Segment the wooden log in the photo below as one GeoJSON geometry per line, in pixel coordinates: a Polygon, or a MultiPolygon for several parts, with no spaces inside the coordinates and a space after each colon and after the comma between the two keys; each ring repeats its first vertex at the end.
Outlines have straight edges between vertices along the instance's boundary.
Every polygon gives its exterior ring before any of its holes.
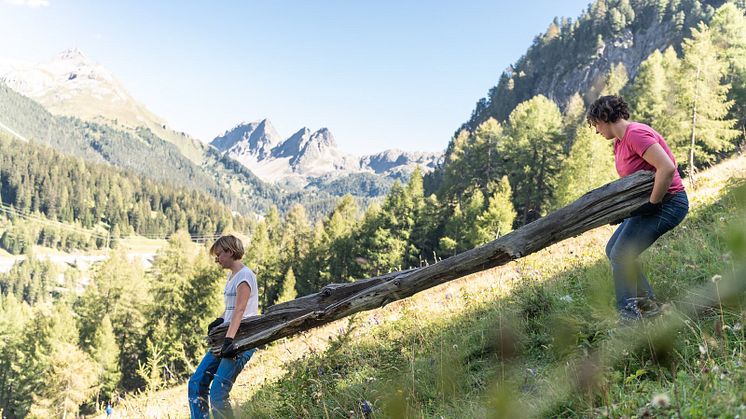
{"type": "MultiPolygon", "coordinates": [[[[264,314],[242,320],[234,341],[239,350],[250,349],[333,321],[355,313],[381,307],[391,302],[405,298],[424,290],[466,275],[496,267],[530,254],[563,240],[628,216],[631,211],[648,201],[652,189],[654,177],[653,172],[638,172],[589,192],[567,206],[482,246],[456,255],[429,266],[390,273],[380,276],[348,283],[327,285],[319,292],[268,308],[264,314]]],[[[218,355],[227,327],[222,326],[213,330],[207,338],[212,352],[218,355]]]]}

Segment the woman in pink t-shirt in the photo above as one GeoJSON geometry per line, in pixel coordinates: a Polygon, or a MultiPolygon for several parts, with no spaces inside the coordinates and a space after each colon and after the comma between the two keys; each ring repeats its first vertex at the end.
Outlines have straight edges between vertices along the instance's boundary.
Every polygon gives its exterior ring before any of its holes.
{"type": "Polygon", "coordinates": [[[614,153],[616,170],[621,177],[643,170],[655,171],[655,180],[649,201],[633,211],[618,227],[607,244],[606,253],[611,265],[618,309],[623,320],[631,320],[654,316],[661,313],[651,286],[642,269],[637,257],[662,235],[679,224],[688,213],[688,199],[673,156],[663,137],[651,127],[641,123],[629,121],[628,104],[620,96],[603,96],[593,103],[587,115],[587,122],[596,128],[597,133],[614,142],[614,153]]]}

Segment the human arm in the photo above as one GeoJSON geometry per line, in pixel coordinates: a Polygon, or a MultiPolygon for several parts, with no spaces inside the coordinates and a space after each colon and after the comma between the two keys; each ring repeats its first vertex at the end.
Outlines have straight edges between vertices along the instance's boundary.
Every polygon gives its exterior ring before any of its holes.
{"type": "Polygon", "coordinates": [[[221,357],[232,358],[236,356],[238,352],[233,342],[240,325],[251,291],[250,287],[247,283],[243,282],[238,285],[236,292],[236,305],[232,315],[231,319],[221,350],[221,357]]]}
{"type": "Polygon", "coordinates": [[[234,338],[237,332],[249,299],[251,288],[246,282],[241,282],[238,286],[236,292],[236,303],[230,322],[228,329],[225,336],[229,338],[234,338]]]}
{"type": "Polygon", "coordinates": [[[656,169],[653,189],[649,201],[653,204],[660,204],[668,190],[673,180],[676,171],[676,167],[671,159],[666,153],[661,145],[656,143],[652,145],[643,153],[642,158],[656,169]]]}

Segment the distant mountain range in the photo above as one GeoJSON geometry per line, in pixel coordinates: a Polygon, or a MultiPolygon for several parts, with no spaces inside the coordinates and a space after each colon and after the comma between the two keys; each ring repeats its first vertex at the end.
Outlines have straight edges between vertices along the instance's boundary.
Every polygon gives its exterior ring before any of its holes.
{"type": "Polygon", "coordinates": [[[407,177],[417,166],[424,172],[428,172],[435,168],[443,153],[407,152],[396,150],[387,150],[377,154],[358,157],[342,152],[338,147],[330,130],[322,128],[314,132],[305,127],[283,140],[267,118],[258,122],[242,123],[213,140],[211,144],[223,153],[240,162],[263,180],[304,186],[321,177],[337,177],[353,173],[372,173],[388,177],[398,178],[407,177]]]}
{"type": "MultiPolygon", "coordinates": [[[[38,102],[53,114],[71,116],[132,132],[143,126],[160,138],[175,145],[183,155],[197,165],[211,164],[214,158],[209,145],[190,137],[185,133],[172,130],[166,122],[133,98],[111,72],[89,58],[77,48],[63,51],[50,61],[38,64],[0,58],[0,80],[12,89],[38,102]]],[[[404,179],[418,166],[425,173],[433,170],[443,153],[410,153],[391,149],[372,156],[355,157],[339,150],[331,133],[326,127],[314,132],[304,127],[284,141],[267,120],[239,124],[210,142],[221,154],[236,160],[264,181],[280,184],[284,189],[295,190],[323,187],[324,182],[361,173],[371,173],[385,178],[404,179]]]]}

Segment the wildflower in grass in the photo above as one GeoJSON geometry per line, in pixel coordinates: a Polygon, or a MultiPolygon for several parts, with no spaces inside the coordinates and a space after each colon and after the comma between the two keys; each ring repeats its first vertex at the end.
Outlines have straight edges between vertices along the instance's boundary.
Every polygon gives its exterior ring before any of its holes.
{"type": "Polygon", "coordinates": [[[736,332],[740,331],[742,328],[742,326],[740,322],[738,322],[734,324],[732,328],[733,331],[736,332]]]}
{"type": "Polygon", "coordinates": [[[363,399],[360,403],[360,408],[367,418],[367,416],[373,413],[373,409],[372,404],[368,401],[363,399]]]}
{"type": "Polygon", "coordinates": [[[718,274],[715,274],[711,279],[712,282],[714,283],[718,283],[722,278],[722,276],[718,274]]]}
{"type": "Polygon", "coordinates": [[[567,303],[571,303],[573,300],[573,299],[569,294],[561,297],[560,296],[560,300],[567,303]]]}
{"type": "Polygon", "coordinates": [[[660,408],[666,408],[670,406],[670,399],[668,395],[664,393],[660,393],[662,394],[655,394],[651,402],[651,405],[660,408]]]}
{"type": "Polygon", "coordinates": [[[699,346],[699,350],[702,355],[706,355],[708,351],[706,346],[705,346],[701,344],[699,346]]]}

